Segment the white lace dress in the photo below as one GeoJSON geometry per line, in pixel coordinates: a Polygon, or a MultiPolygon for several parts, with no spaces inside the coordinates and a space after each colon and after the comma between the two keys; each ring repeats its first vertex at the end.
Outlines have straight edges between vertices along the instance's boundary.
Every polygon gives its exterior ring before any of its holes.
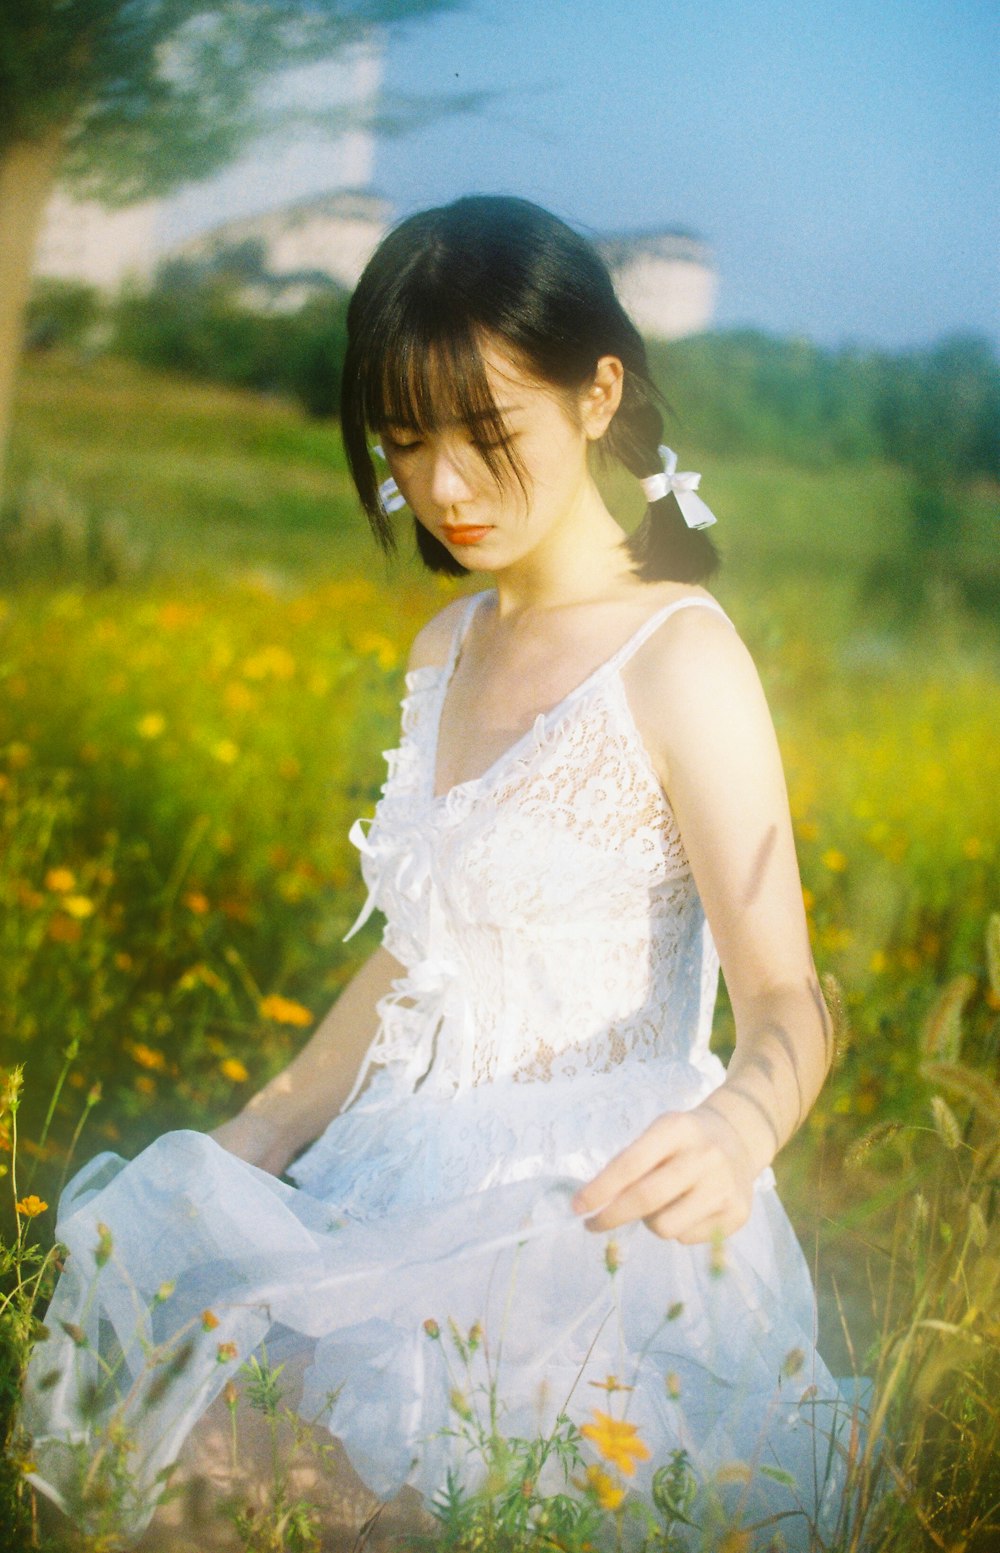
{"type": "MultiPolygon", "coordinates": [[[[789,1547],[806,1544],[806,1516],[828,1523],[837,1515],[846,1407],[815,1347],[815,1300],[804,1258],[766,1170],[756,1182],[751,1219],[714,1253],[656,1237],[642,1224],[593,1235],[568,1206],[574,1190],[664,1111],[693,1107],[725,1077],[709,1043],[719,963],[676,824],[631,716],[619,670],[674,609],[715,602],[686,597],[655,613],[621,650],[546,714],[482,776],[433,796],[438,718],[463,635],[484,593],[470,599],[446,664],[409,674],[400,737],[373,820],[352,828],[369,894],[358,925],[377,907],[386,915],[385,945],[407,970],[378,1006],[378,1026],[350,1102],[289,1171],[294,1187],[238,1160],[198,1131],[168,1132],[130,1163],[104,1152],[74,1176],[60,1202],[58,1235],[70,1252],[29,1370],[24,1400],[38,1487],[72,1508],[81,1469],[114,1418],[126,1425],[136,1494],[125,1506],[136,1536],[151,1514],[146,1495],[208,1403],[264,1339],[272,1358],[306,1345],[311,1357],[300,1411],[328,1423],[368,1486],[387,1497],[406,1481],[433,1495],[452,1466],[474,1484],[478,1465],[463,1436],[463,1411],[485,1417],[492,1383],[501,1433],[525,1437],[548,1431],[561,1411],[583,1424],[596,1406],[632,1420],[651,1452],[631,1481],[642,1492],[673,1450],[684,1448],[702,1483],[722,1466],[747,1516],[802,1511],[779,1522],[789,1547]],[[480,1336],[462,1361],[451,1329],[480,1336]],[[634,1389],[609,1394],[590,1385],[612,1376],[634,1389]],[[112,1252],[96,1255],[106,1225],[112,1252]]],[[[552,1464],[552,1491],[566,1487],[552,1464]]]]}

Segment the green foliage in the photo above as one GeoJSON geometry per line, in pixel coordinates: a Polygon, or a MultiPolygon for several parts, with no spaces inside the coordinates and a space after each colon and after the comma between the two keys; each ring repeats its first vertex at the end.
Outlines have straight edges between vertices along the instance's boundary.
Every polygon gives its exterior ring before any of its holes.
{"type": "Polygon", "coordinates": [[[111,348],[145,366],[297,399],[312,416],[333,416],[339,412],[340,372],[346,341],[346,295],[333,287],[329,295],[317,295],[292,315],[263,313],[239,301],[241,281],[251,278],[228,267],[208,274],[187,271],[176,265],[164,272],[160,284],[149,292],[126,294],[114,305],[109,323],[111,348]]]}
{"type": "MultiPolygon", "coordinates": [[[[286,128],[287,110],[263,108],[257,89],[267,77],[283,67],[315,63],[371,37],[373,31],[447,8],[453,0],[257,0],[249,7],[240,0],[173,0],[168,4],[136,3],[132,0],[7,0],[0,12],[0,155],[16,142],[37,139],[52,127],[62,128],[67,142],[64,175],[85,191],[114,204],[167,193],[183,180],[203,178],[233,158],[255,134],[286,128]]],[[[416,100],[378,121],[383,134],[433,111],[427,101],[416,100]]],[[[355,124],[358,113],[341,106],[311,117],[333,131],[355,124]]],[[[450,99],[451,110],[464,111],[479,99],[467,96],[450,99]]]]}

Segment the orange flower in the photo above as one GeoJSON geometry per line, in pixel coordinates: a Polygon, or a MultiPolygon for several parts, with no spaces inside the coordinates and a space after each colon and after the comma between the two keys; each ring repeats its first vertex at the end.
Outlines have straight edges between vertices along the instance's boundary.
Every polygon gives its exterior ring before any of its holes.
{"type": "Polygon", "coordinates": [[[45,888],[56,893],[70,892],[74,888],[77,878],[72,871],[64,867],[55,867],[48,870],[44,879],[45,888]]]}
{"type": "Polygon", "coordinates": [[[217,1358],[218,1362],[223,1363],[237,1359],[238,1351],[237,1345],[233,1342],[223,1342],[218,1344],[217,1349],[217,1358]]]}
{"type": "Polygon", "coordinates": [[[202,1312],[201,1319],[203,1330],[207,1332],[214,1330],[220,1324],[218,1318],[210,1309],[206,1309],[202,1312]]]}
{"type": "Polygon", "coordinates": [[[48,1207],[47,1203],[34,1194],[28,1194],[22,1199],[15,1202],[15,1211],[20,1217],[32,1218],[44,1212],[48,1207]]]}
{"type": "Polygon", "coordinates": [[[204,915],[209,911],[209,901],[201,891],[191,890],[183,896],[183,902],[193,914],[204,915]]]}
{"type": "Polygon", "coordinates": [[[593,1442],[599,1453],[627,1476],[634,1475],[636,1461],[649,1459],[650,1453],[649,1448],[638,1436],[637,1426],[624,1420],[617,1420],[595,1408],[593,1415],[595,1422],[582,1426],[581,1433],[593,1442]]]}
{"type": "Polygon", "coordinates": [[[309,1010],[299,1003],[276,994],[271,994],[260,1001],[259,1014],[276,1022],[304,1027],[312,1023],[313,1016],[309,1010]]]}

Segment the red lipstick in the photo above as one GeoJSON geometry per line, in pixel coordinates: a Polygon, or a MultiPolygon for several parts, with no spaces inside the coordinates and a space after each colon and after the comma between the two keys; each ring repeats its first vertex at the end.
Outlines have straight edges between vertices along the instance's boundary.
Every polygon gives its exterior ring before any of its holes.
{"type": "Polygon", "coordinates": [[[458,546],[474,545],[478,543],[491,532],[491,526],[476,525],[443,526],[442,532],[446,540],[451,544],[458,546]]]}

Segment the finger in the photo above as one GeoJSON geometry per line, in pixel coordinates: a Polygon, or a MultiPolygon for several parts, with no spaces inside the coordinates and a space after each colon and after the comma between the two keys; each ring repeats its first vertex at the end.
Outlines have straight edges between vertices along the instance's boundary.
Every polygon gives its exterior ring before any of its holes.
{"type": "MultiPolygon", "coordinates": [[[[644,1222],[659,1238],[680,1240],[687,1245],[701,1239],[705,1225],[716,1226],[726,1215],[724,1202],[720,1194],[708,1183],[699,1182],[678,1201],[645,1217],[644,1222]]],[[[709,1228],[704,1238],[711,1238],[714,1229],[709,1228]]]]}
{"type": "Polygon", "coordinates": [[[610,1202],[624,1190],[682,1147],[689,1130],[684,1113],[668,1113],[659,1117],[636,1139],[615,1157],[588,1183],[575,1194],[571,1205],[577,1213],[588,1214],[610,1202]]]}
{"type": "Polygon", "coordinates": [[[728,1237],[741,1228],[750,1218],[750,1206],[729,1205],[693,1225],[676,1237],[681,1243],[692,1244],[728,1237]]]}
{"type": "Polygon", "coordinates": [[[628,1186],[595,1215],[586,1221],[586,1229],[595,1231],[610,1230],[632,1221],[645,1218],[668,1207],[692,1189],[700,1175],[699,1160],[688,1154],[675,1157],[628,1186]]]}

